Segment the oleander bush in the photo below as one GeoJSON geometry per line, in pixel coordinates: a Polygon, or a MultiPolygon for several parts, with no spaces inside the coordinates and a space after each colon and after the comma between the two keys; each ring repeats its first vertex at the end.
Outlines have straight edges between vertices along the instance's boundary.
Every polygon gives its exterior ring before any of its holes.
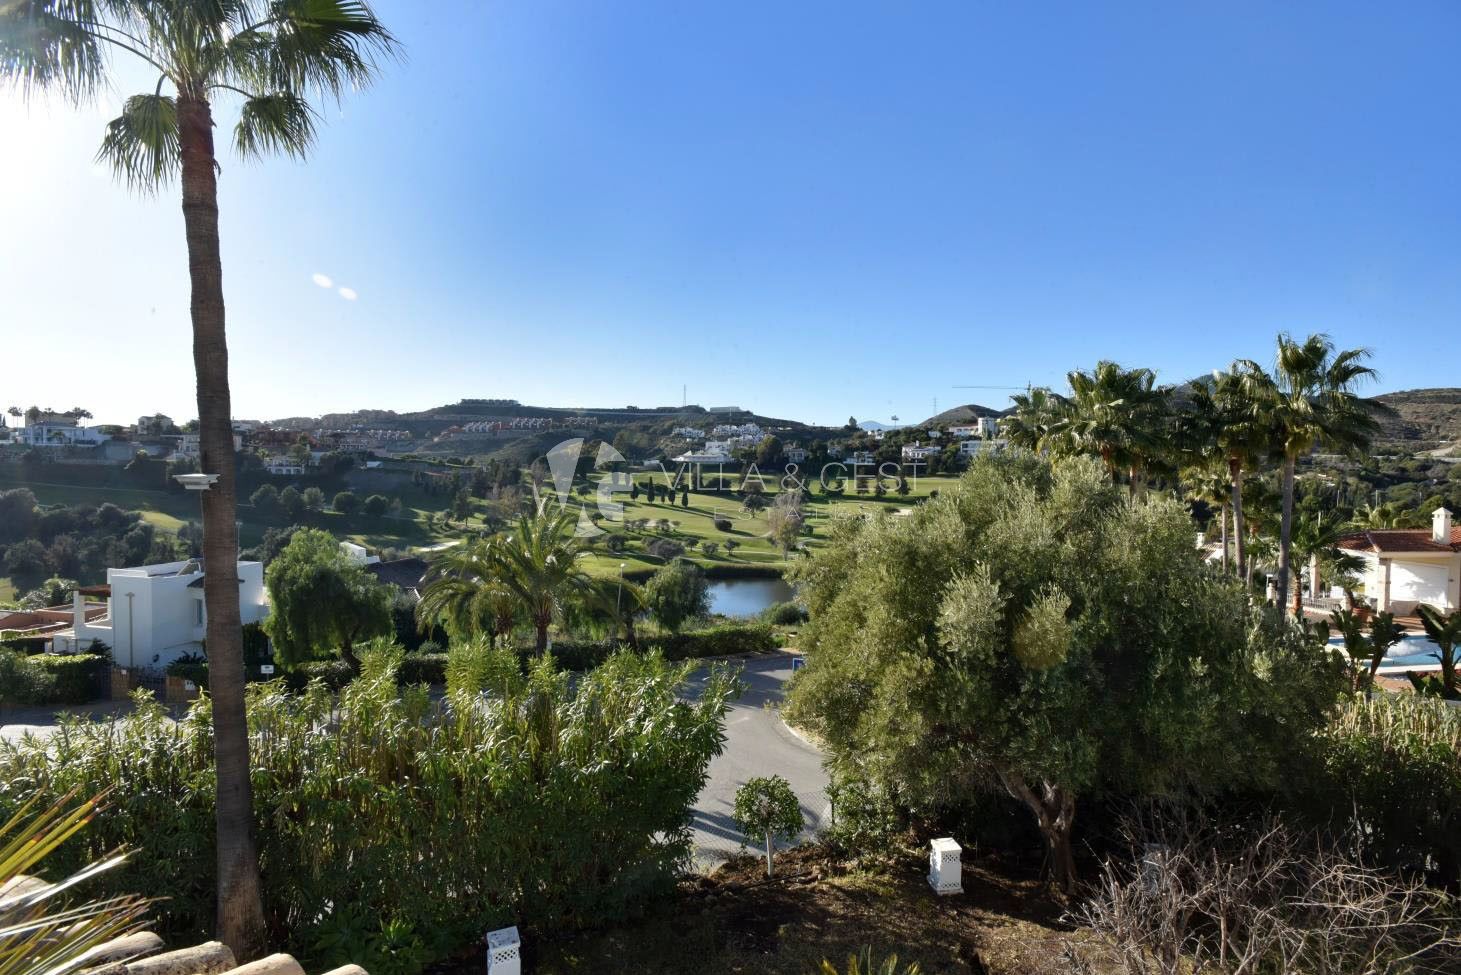
{"type": "MultiPolygon", "coordinates": [[[[286,693],[283,680],[250,686],[248,701],[257,833],[271,940],[316,970],[355,959],[375,975],[403,974],[473,945],[484,931],[511,923],[538,930],[583,928],[624,919],[672,888],[675,872],[691,855],[690,809],[724,740],[720,724],[735,679],[719,669],[693,703],[680,697],[689,669],[670,665],[657,655],[616,654],[574,682],[541,661],[524,676],[496,659],[510,652],[454,653],[447,699],[433,702],[420,687],[399,688],[400,650],[375,646],[362,654],[362,676],[336,696],[318,679],[301,695],[286,693]]],[[[120,844],[138,850],[128,866],[98,880],[107,890],[160,897],[159,911],[168,940],[201,939],[212,930],[214,894],[214,781],[209,704],[204,697],[177,723],[141,692],[134,715],[116,724],[72,721],[47,742],[0,742],[0,821],[35,794],[48,803],[76,788],[88,795],[109,788],[112,813],[54,853],[57,870],[73,869],[120,844]]]]}

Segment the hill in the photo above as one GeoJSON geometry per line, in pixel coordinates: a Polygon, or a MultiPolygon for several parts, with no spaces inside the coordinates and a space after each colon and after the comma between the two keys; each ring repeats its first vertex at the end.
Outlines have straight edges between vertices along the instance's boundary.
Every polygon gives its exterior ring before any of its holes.
{"type": "Polygon", "coordinates": [[[1461,440],[1461,388],[1428,388],[1383,394],[1375,398],[1395,411],[1395,416],[1383,421],[1384,440],[1405,442],[1418,448],[1431,448],[1461,440]]]}
{"type": "Polygon", "coordinates": [[[945,427],[951,425],[967,424],[973,420],[983,417],[999,418],[1005,415],[1008,411],[997,410],[977,404],[967,404],[946,410],[916,425],[921,428],[926,427],[945,427]]]}

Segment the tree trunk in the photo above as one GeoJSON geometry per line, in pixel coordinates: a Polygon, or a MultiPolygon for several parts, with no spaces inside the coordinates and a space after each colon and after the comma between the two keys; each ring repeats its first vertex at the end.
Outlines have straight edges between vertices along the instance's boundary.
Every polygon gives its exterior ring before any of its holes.
{"type": "Polygon", "coordinates": [[[212,705],[216,770],[217,935],[241,962],[260,956],[266,942],[255,841],[244,691],[245,686],[237,563],[236,484],[218,224],[217,189],[211,111],[205,99],[184,96],[178,98],[181,156],[182,205],[188,250],[200,444],[200,471],[217,475],[217,481],[202,497],[206,635],[212,705]]]}
{"type": "Polygon", "coordinates": [[[1039,795],[1019,774],[1001,770],[998,775],[1011,795],[1025,803],[1036,816],[1038,825],[1047,847],[1047,860],[1050,878],[1056,883],[1064,894],[1072,894],[1075,888],[1076,876],[1072,837],[1075,812],[1075,796],[1069,790],[1049,782],[1041,783],[1039,795]]]}
{"type": "Polygon", "coordinates": [[[1241,578],[1247,578],[1246,547],[1245,543],[1242,501],[1242,463],[1237,457],[1230,457],[1229,462],[1231,493],[1231,503],[1233,514],[1234,533],[1236,549],[1236,573],[1241,578]]]}
{"type": "Polygon", "coordinates": [[[1230,564],[1230,553],[1231,547],[1228,532],[1228,505],[1223,503],[1220,507],[1220,528],[1222,547],[1222,562],[1224,574],[1228,572],[1230,564]]]}
{"type": "Polygon", "coordinates": [[[1295,479],[1296,457],[1286,454],[1283,466],[1282,483],[1282,506],[1278,571],[1276,587],[1281,615],[1285,610],[1285,601],[1291,574],[1291,540],[1295,479]]]}
{"type": "Polygon", "coordinates": [[[550,619],[538,618],[535,621],[536,638],[535,643],[536,654],[541,655],[546,651],[548,644],[548,632],[550,623],[550,619]]]}
{"type": "Polygon", "coordinates": [[[773,837],[771,831],[765,833],[767,869],[768,878],[772,877],[773,873],[773,837]]]}

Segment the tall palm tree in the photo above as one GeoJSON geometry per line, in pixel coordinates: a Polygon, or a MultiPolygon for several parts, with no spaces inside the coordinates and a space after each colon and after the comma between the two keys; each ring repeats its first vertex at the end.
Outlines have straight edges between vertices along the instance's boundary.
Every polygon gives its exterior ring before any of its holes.
{"type": "Polygon", "coordinates": [[[1277,589],[1282,612],[1290,579],[1295,473],[1298,459],[1320,445],[1339,452],[1356,453],[1368,447],[1379,427],[1378,417],[1389,411],[1382,405],[1354,394],[1360,382],[1378,377],[1376,371],[1363,363],[1371,356],[1367,349],[1354,349],[1337,352],[1326,334],[1313,334],[1301,343],[1285,333],[1278,336],[1275,369],[1272,375],[1250,359],[1240,363],[1245,395],[1255,402],[1255,410],[1273,425],[1282,454],[1281,511],[1277,589]]]}
{"type": "Polygon", "coordinates": [[[587,592],[591,584],[588,575],[577,562],[584,553],[583,543],[574,535],[575,520],[572,514],[565,511],[554,517],[541,510],[537,515],[520,517],[513,532],[502,538],[497,557],[500,563],[502,583],[516,595],[536,630],[535,648],[538,653],[546,651],[548,629],[554,618],[560,614],[568,601],[587,592]]]}
{"type": "Polygon", "coordinates": [[[1012,412],[999,421],[1000,431],[1012,445],[1037,453],[1058,449],[1061,444],[1061,426],[1068,411],[1068,402],[1062,397],[1045,387],[1036,387],[1023,394],[1016,394],[1011,397],[1014,406],[1012,412]]]}
{"type": "Polygon", "coordinates": [[[1224,572],[1228,570],[1231,563],[1231,540],[1228,530],[1228,507],[1230,499],[1228,484],[1225,476],[1209,467],[1193,467],[1182,471],[1183,492],[1189,500],[1200,501],[1210,509],[1218,512],[1220,536],[1223,552],[1222,561],[1224,572]]]}
{"type": "Polygon", "coordinates": [[[1127,370],[1112,361],[1100,361],[1092,372],[1073,370],[1067,376],[1072,392],[1067,415],[1061,427],[1076,450],[1099,455],[1114,483],[1123,469],[1128,472],[1132,493],[1137,491],[1145,474],[1160,458],[1169,438],[1168,428],[1169,390],[1155,386],[1155,372],[1144,368],[1127,370]]]}
{"type": "Polygon", "coordinates": [[[1245,472],[1256,468],[1274,448],[1274,431],[1269,415],[1249,394],[1250,384],[1245,381],[1243,364],[1235,362],[1229,371],[1214,371],[1211,376],[1193,384],[1191,409],[1197,420],[1197,450],[1202,456],[1214,458],[1224,465],[1228,474],[1229,502],[1233,515],[1237,576],[1247,577],[1247,561],[1243,490],[1245,472]]]}
{"type": "Polygon", "coordinates": [[[98,154],[129,187],[150,193],[179,175],[191,287],[191,312],[202,469],[218,478],[203,498],[204,555],[208,569],[204,581],[217,777],[218,935],[241,960],[254,957],[263,946],[264,924],[252,819],[237,570],[236,493],[217,199],[218,164],[213,139],[215,99],[224,99],[239,106],[232,137],[237,153],[246,158],[281,152],[299,159],[311,148],[319,116],[310,99],[339,97],[347,88],[366,86],[376,73],[376,57],[393,51],[395,41],[361,0],[6,0],[0,4],[0,76],[31,92],[54,91],[77,103],[88,101],[109,77],[109,55],[131,55],[157,72],[156,85],[125,100],[121,115],[108,124],[98,154]]]}

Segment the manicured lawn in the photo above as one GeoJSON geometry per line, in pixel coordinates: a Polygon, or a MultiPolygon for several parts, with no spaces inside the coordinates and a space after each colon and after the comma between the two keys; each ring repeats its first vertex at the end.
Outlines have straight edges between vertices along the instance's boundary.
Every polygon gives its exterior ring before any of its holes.
{"type": "MultiPolygon", "coordinates": [[[[589,513],[600,509],[604,516],[597,525],[603,531],[624,536],[630,545],[622,554],[607,552],[599,535],[585,564],[596,575],[614,575],[622,562],[627,573],[652,570],[662,562],[644,550],[645,544],[663,536],[700,543],[686,554],[705,567],[758,567],[778,571],[789,564],[780,550],[767,537],[767,513],[749,514],[743,508],[740,496],[729,492],[690,492],[688,508],[682,506],[678,492],[673,502],[646,503],[642,491],[638,501],[631,501],[627,493],[614,492],[613,501],[622,505],[622,516],[614,515],[607,504],[601,507],[595,494],[583,499],[573,494],[569,500],[570,509],[577,513],[586,503],[589,513]],[[720,549],[714,557],[705,556],[702,545],[708,541],[719,543],[720,549]],[[650,525],[641,531],[630,531],[627,523],[647,519],[650,525]],[[714,523],[717,516],[731,521],[730,531],[717,530],[714,523]],[[664,519],[672,522],[668,535],[655,526],[664,519]],[[738,545],[732,554],[725,550],[725,541],[734,540],[738,545]]],[[[885,498],[847,494],[835,498],[816,493],[804,507],[812,535],[804,537],[808,548],[815,550],[826,536],[831,519],[840,514],[897,511],[929,496],[929,492],[953,483],[953,477],[919,478],[904,498],[890,492],[885,498]]],[[[781,486],[769,477],[764,480],[767,497],[773,501],[781,486]]]]}

